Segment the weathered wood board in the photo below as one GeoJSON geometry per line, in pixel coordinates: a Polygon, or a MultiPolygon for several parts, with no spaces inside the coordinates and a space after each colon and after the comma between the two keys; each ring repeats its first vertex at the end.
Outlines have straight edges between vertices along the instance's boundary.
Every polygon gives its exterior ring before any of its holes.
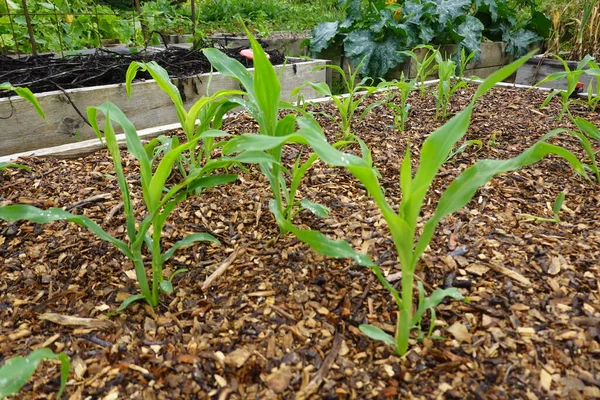
{"type": "MultiPolygon", "coordinates": [[[[128,117],[138,130],[178,122],[176,114],[170,98],[163,92],[153,80],[133,84],[132,97],[128,99],[124,84],[110,85],[37,94],[37,98],[46,115],[46,120],[42,120],[29,103],[18,97],[13,97],[0,99],[0,156],[67,144],[95,138],[93,130],[87,125],[82,116],[87,117],[86,107],[96,106],[108,101],[117,105],[128,117]]],[[[293,89],[301,85],[306,81],[323,82],[327,81],[328,74],[326,70],[313,71],[316,66],[328,64],[326,60],[310,60],[276,67],[281,83],[283,99],[287,99],[293,89]]],[[[210,74],[203,74],[175,82],[184,93],[184,105],[188,108],[206,92],[210,74]]],[[[239,89],[238,83],[232,79],[215,72],[210,80],[210,93],[223,89],[239,89]]],[[[312,89],[306,86],[302,92],[306,100],[320,96],[312,89]]]]}

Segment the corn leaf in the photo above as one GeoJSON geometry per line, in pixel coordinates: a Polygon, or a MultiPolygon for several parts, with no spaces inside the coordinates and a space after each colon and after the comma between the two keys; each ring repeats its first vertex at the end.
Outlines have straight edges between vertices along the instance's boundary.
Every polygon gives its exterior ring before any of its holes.
{"type": "Polygon", "coordinates": [[[286,220],[281,211],[278,209],[275,200],[269,201],[269,208],[275,217],[277,224],[287,231],[292,233],[302,241],[306,243],[314,250],[323,255],[335,258],[349,258],[363,266],[373,266],[374,264],[368,255],[356,252],[349,243],[343,240],[336,241],[330,239],[319,231],[297,229],[293,224],[286,220]]]}
{"type": "Polygon", "coordinates": [[[129,258],[134,258],[126,243],[111,236],[93,221],[89,218],[81,215],[75,215],[59,208],[51,208],[43,210],[31,205],[11,205],[0,207],[0,219],[8,221],[28,220],[37,223],[43,224],[55,221],[65,220],[87,228],[98,237],[113,244],[129,258]]]}
{"type": "Polygon", "coordinates": [[[395,347],[396,345],[395,339],[390,335],[382,330],[381,328],[371,325],[363,324],[359,326],[360,331],[364,333],[367,336],[374,340],[382,341],[391,345],[395,347]]]}
{"type": "Polygon", "coordinates": [[[238,61],[230,58],[218,49],[210,48],[201,50],[214,68],[224,75],[232,78],[241,83],[251,100],[251,101],[255,101],[253,79],[252,75],[248,72],[247,68],[238,61]]]}
{"type": "Polygon", "coordinates": [[[179,248],[185,247],[190,245],[196,242],[202,241],[206,241],[218,244],[220,244],[219,240],[212,235],[208,233],[195,233],[187,236],[181,240],[176,242],[168,251],[164,253],[163,258],[163,262],[170,258],[179,248]]]}
{"type": "Polygon", "coordinates": [[[19,356],[8,359],[4,365],[0,369],[0,399],[18,392],[25,384],[29,378],[33,375],[39,364],[43,360],[59,360],[61,364],[61,378],[60,389],[56,398],[60,398],[65,388],[70,368],[69,358],[63,353],[56,354],[47,348],[41,348],[32,352],[25,357],[19,356]]]}
{"type": "Polygon", "coordinates": [[[0,84],[0,90],[5,90],[14,91],[16,94],[32,104],[37,112],[41,118],[45,119],[45,115],[37,99],[30,89],[26,88],[16,87],[12,86],[9,82],[5,82],[0,84]]]}
{"type": "Polygon", "coordinates": [[[549,154],[555,154],[565,159],[578,173],[587,178],[583,164],[578,160],[576,156],[564,148],[541,141],[539,141],[516,157],[506,160],[480,160],[466,170],[453,181],[442,195],[433,216],[429,219],[423,228],[423,232],[415,248],[414,259],[419,258],[432,238],[436,226],[441,219],[465,206],[472,198],[478,189],[498,174],[519,169],[537,162],[549,154]]]}

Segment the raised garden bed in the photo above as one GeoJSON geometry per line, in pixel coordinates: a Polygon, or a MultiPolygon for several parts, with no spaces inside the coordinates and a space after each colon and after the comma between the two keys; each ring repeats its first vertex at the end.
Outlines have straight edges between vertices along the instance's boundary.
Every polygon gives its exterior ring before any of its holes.
{"type": "MultiPolygon", "coordinates": [[[[82,57],[82,62],[76,63],[74,59],[67,59],[62,69],[58,69],[58,60],[48,58],[49,68],[39,75],[30,75],[35,69],[21,67],[29,77],[17,80],[13,73],[4,72],[0,81],[10,81],[13,85],[38,80],[44,83],[40,89],[32,88],[33,92],[46,91],[35,95],[48,116],[46,120],[41,120],[27,102],[19,98],[0,98],[0,115],[3,119],[0,131],[0,156],[77,142],[96,137],[84,119],[87,106],[97,106],[109,100],[124,110],[138,129],[142,129],[177,122],[176,114],[171,106],[171,101],[151,79],[134,83],[132,97],[128,100],[123,82],[126,70],[132,60],[149,60],[150,56],[140,57],[119,54],[108,56],[99,55],[82,57]],[[88,85],[97,74],[105,80],[98,86],[84,87],[77,81],[85,81],[88,85]],[[75,80],[77,88],[69,89],[66,83],[75,80]],[[51,87],[65,89],[47,91],[51,87]],[[25,123],[28,129],[22,129],[25,123]]],[[[192,104],[209,89],[211,93],[221,89],[238,87],[235,82],[216,73],[210,74],[210,65],[206,59],[200,59],[196,52],[185,49],[172,49],[169,55],[154,54],[153,57],[162,57],[156,60],[177,78],[176,83],[184,95],[185,105],[192,104]]],[[[314,60],[308,61],[291,58],[285,66],[279,65],[283,95],[288,96],[292,90],[306,81],[323,82],[327,79],[327,71],[313,71],[314,67],[327,64],[325,60],[314,60]]],[[[306,99],[318,97],[315,91],[306,87],[302,92],[306,99]]],[[[274,64],[281,64],[284,58],[279,52],[272,52],[274,64]]],[[[227,49],[228,54],[239,57],[239,49],[227,49]]],[[[16,63],[13,59],[7,59],[2,62],[5,69],[10,61],[16,63]]],[[[245,60],[246,65],[250,67],[252,62],[245,60]]]]}
{"type": "MultiPolygon", "coordinates": [[[[184,267],[191,271],[176,280],[176,291],[155,310],[138,303],[97,328],[60,326],[39,318],[46,312],[106,320],[105,313],[137,289],[131,267],[116,249],[73,224],[0,223],[0,320],[0,355],[24,354],[37,345],[67,352],[74,366],[67,389],[69,395],[98,398],[316,398],[488,398],[600,398],[600,372],[596,361],[600,353],[598,277],[600,262],[599,186],[574,174],[562,158],[550,157],[530,167],[498,176],[482,188],[466,208],[443,220],[416,273],[428,292],[439,287],[460,287],[471,303],[449,302],[438,306],[436,334],[446,339],[415,342],[405,358],[395,357],[390,346],[367,339],[357,326],[368,321],[390,331],[396,318],[393,303],[370,271],[347,260],[335,260],[315,254],[291,235],[281,235],[268,209],[268,184],[256,167],[241,173],[241,182],[212,189],[179,205],[165,229],[165,240],[172,242],[191,231],[210,232],[221,240],[222,246],[197,244],[181,251],[165,265],[171,271],[184,267]],[[551,204],[561,190],[567,193],[559,224],[528,222],[521,214],[552,217],[551,204]],[[202,284],[218,265],[229,266],[219,279],[201,290],[202,284]]],[[[119,208],[120,192],[106,150],[75,160],[23,158],[32,171],[12,170],[1,175],[0,203],[28,203],[43,207],[63,207],[92,218],[111,233],[124,235],[124,220],[112,211],[119,208]]],[[[440,193],[458,173],[478,159],[514,157],[553,128],[572,127],[566,118],[558,122],[560,107],[555,98],[548,108],[538,109],[546,93],[516,88],[497,88],[478,101],[466,139],[482,140],[482,149],[469,147],[444,165],[426,201],[423,216],[431,215],[440,193]]],[[[332,209],[329,217],[322,220],[304,211],[295,218],[296,223],[351,242],[353,247],[369,253],[389,277],[398,272],[396,254],[380,214],[348,171],[317,164],[302,185],[303,195],[332,209]]],[[[434,98],[413,93],[411,114],[403,134],[392,128],[393,117],[385,107],[377,108],[351,130],[371,148],[388,199],[401,197],[398,178],[401,156],[410,142],[415,162],[422,142],[442,122],[434,120],[434,98]]],[[[57,391],[57,366],[46,362],[21,394],[27,399],[57,391]]],[[[224,129],[231,132],[256,132],[256,123],[245,115],[228,121],[224,129]]],[[[454,95],[450,112],[458,112],[469,102],[474,90],[465,88],[454,95]]],[[[584,157],[575,138],[558,135],[553,141],[584,157]]],[[[134,158],[122,152],[127,177],[134,182],[139,174],[134,158]]],[[[329,119],[318,117],[331,142],[340,133],[329,119]]],[[[573,108],[571,112],[599,125],[600,115],[573,108]]],[[[290,145],[285,151],[291,163],[300,149],[290,145]]],[[[142,202],[139,187],[133,184],[134,205],[142,202]]],[[[330,103],[317,110],[336,115],[330,103]]]]}

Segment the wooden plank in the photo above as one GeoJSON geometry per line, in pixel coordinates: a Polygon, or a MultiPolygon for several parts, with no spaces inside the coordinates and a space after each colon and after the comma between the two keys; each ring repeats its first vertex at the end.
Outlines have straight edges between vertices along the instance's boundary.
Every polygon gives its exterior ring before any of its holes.
{"type": "MultiPolygon", "coordinates": [[[[109,101],[117,105],[128,117],[138,130],[178,122],[175,110],[169,97],[161,91],[153,80],[134,83],[131,100],[127,98],[125,84],[110,85],[68,90],[64,92],[56,91],[35,95],[47,117],[44,121],[36,113],[32,106],[23,99],[16,97],[0,99],[0,156],[83,141],[95,138],[93,131],[84,121],[83,115],[87,118],[87,107],[99,105],[109,101]]],[[[283,65],[276,67],[281,77],[282,98],[287,99],[292,90],[306,81],[319,82],[326,81],[327,75],[326,71],[314,71],[314,66],[327,64],[324,59],[286,65],[282,72],[283,65]]],[[[184,96],[184,105],[188,108],[206,92],[210,73],[184,79],[177,83],[184,96]]],[[[214,73],[210,82],[210,93],[223,89],[240,89],[237,82],[218,73],[214,73]]],[[[306,87],[302,92],[306,100],[319,96],[312,88],[306,87]]]]}

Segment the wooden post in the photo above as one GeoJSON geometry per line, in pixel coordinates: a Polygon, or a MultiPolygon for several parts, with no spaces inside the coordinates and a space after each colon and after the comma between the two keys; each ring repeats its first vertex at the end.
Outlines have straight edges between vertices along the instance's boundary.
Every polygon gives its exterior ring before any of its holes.
{"type": "Polygon", "coordinates": [[[196,28],[196,11],[195,0],[190,0],[191,4],[191,9],[192,27],[192,34],[195,38],[196,28]]]}
{"type": "Polygon", "coordinates": [[[147,36],[146,27],[143,20],[141,10],[140,4],[139,0],[134,0],[134,6],[139,18],[141,28],[143,37],[144,39],[144,44],[147,45],[148,43],[149,38],[147,36]]]}
{"type": "Polygon", "coordinates": [[[35,40],[33,29],[31,22],[30,16],[28,12],[27,4],[27,0],[22,0],[23,10],[27,26],[29,36],[29,40],[32,48],[32,54],[36,55],[37,53],[37,46],[35,40]]]}

